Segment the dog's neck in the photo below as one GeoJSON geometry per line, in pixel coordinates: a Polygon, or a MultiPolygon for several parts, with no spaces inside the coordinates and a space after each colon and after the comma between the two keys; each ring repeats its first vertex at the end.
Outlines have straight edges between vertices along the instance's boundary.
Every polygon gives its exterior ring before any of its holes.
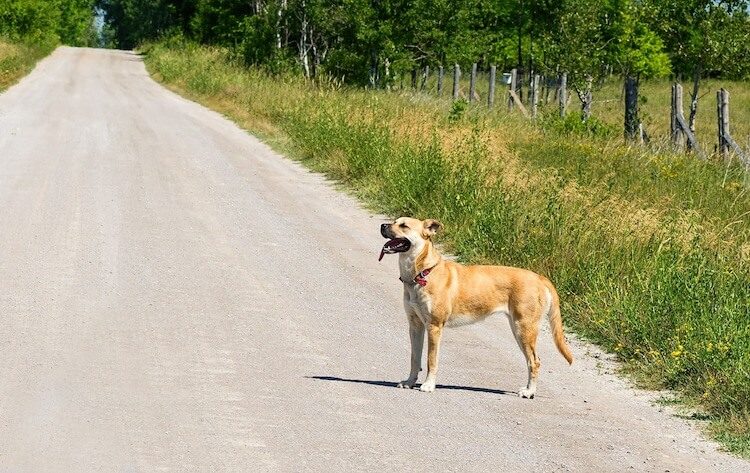
{"type": "Polygon", "coordinates": [[[399,261],[400,277],[403,282],[411,281],[424,270],[433,268],[441,262],[442,256],[430,240],[422,240],[425,242],[421,245],[413,245],[411,251],[399,254],[399,261]]]}

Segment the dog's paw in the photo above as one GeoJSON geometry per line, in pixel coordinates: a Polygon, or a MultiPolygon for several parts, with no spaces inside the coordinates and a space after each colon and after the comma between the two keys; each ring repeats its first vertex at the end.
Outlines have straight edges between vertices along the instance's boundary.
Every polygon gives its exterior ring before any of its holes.
{"type": "Polygon", "coordinates": [[[535,395],[535,390],[529,389],[523,387],[519,389],[519,396],[522,398],[533,399],[535,395]]]}
{"type": "Polygon", "coordinates": [[[409,379],[402,381],[396,385],[399,388],[408,389],[412,389],[417,380],[413,379],[415,380],[410,379],[409,379]]]}
{"type": "Polygon", "coordinates": [[[435,383],[434,379],[429,381],[425,381],[420,387],[420,391],[425,392],[433,392],[435,389],[435,383]]]}

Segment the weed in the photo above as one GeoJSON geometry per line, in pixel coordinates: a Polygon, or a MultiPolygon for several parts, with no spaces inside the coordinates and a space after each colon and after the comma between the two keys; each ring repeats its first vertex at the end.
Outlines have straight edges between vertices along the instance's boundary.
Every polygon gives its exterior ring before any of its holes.
{"type": "Polygon", "coordinates": [[[455,123],[459,121],[463,118],[467,108],[468,102],[464,99],[461,99],[453,101],[450,111],[448,115],[448,119],[449,123],[455,123]]]}

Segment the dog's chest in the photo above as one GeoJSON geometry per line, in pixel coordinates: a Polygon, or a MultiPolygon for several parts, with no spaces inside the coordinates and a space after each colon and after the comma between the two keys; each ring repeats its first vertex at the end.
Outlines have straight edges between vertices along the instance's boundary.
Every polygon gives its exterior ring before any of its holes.
{"type": "Polygon", "coordinates": [[[405,303],[415,311],[425,325],[430,323],[432,308],[432,301],[428,292],[418,285],[407,285],[405,291],[405,303]]]}

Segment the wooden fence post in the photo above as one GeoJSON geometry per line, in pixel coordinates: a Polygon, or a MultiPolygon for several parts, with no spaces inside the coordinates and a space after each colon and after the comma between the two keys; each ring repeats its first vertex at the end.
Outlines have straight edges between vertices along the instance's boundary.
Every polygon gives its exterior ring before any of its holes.
{"type": "Polygon", "coordinates": [[[429,78],[430,73],[430,69],[429,65],[426,65],[424,69],[423,80],[422,79],[421,90],[425,91],[427,87],[427,83],[429,78]]]}
{"type": "Polygon", "coordinates": [[[672,143],[676,145],[680,143],[678,135],[680,131],[677,120],[677,111],[678,103],[682,103],[677,101],[678,93],[677,87],[681,87],[678,83],[674,83],[671,88],[671,99],[670,122],[670,138],[672,143]]]}
{"type": "Polygon", "coordinates": [[[685,133],[682,129],[682,125],[680,123],[680,117],[683,117],[682,102],[682,84],[675,83],[672,87],[674,91],[673,95],[674,97],[674,107],[673,111],[674,123],[674,134],[672,138],[674,144],[679,146],[683,142],[685,133]]]}
{"type": "Polygon", "coordinates": [[[477,65],[477,63],[473,63],[472,66],[470,80],[469,102],[473,102],[476,90],[477,65]]]}
{"type": "Polygon", "coordinates": [[[729,128],[729,92],[722,88],[717,93],[718,124],[719,146],[719,152],[725,159],[728,157],[730,149],[729,141],[728,137],[731,136],[729,128]]]}
{"type": "Polygon", "coordinates": [[[458,64],[454,64],[453,83],[453,91],[452,95],[454,100],[458,100],[459,96],[459,87],[460,75],[461,75],[460,71],[460,67],[458,64]]]}
{"type": "Polygon", "coordinates": [[[529,114],[521,99],[516,92],[517,84],[518,86],[517,77],[517,70],[513,69],[511,72],[511,81],[510,86],[508,90],[508,107],[509,111],[513,111],[515,107],[527,118],[529,118],[529,114]]]}
{"type": "Polygon", "coordinates": [[[721,92],[720,90],[716,92],[717,100],[717,125],[718,149],[717,149],[722,156],[724,155],[724,135],[723,131],[722,100],[721,92]]]}
{"type": "Polygon", "coordinates": [[[566,114],[567,100],[567,73],[563,73],[560,77],[560,83],[558,91],[559,109],[560,117],[564,118],[566,114]]]}
{"type": "Polygon", "coordinates": [[[510,91],[508,99],[508,110],[513,111],[515,104],[513,94],[515,94],[517,89],[517,69],[513,68],[511,71],[510,83],[509,88],[510,91]]]}
{"type": "Polygon", "coordinates": [[[537,118],[537,113],[540,89],[540,80],[541,78],[539,74],[533,76],[532,80],[530,93],[531,109],[531,114],[532,118],[537,118]]]}
{"type": "Polygon", "coordinates": [[[488,107],[493,107],[494,103],[495,88],[496,76],[496,66],[492,65],[490,69],[489,80],[488,103],[488,107]]]}
{"type": "Polygon", "coordinates": [[[725,159],[729,157],[729,153],[732,152],[737,156],[741,164],[745,167],[745,171],[750,173],[750,157],[736,142],[731,135],[729,125],[729,92],[722,88],[717,93],[717,107],[719,118],[719,146],[721,154],[725,157],[725,159]]]}
{"type": "Polygon", "coordinates": [[[586,90],[584,96],[584,102],[582,108],[582,120],[586,121],[590,118],[591,114],[591,108],[593,100],[592,92],[593,84],[593,78],[591,75],[587,75],[586,80],[586,90]]]}
{"type": "Polygon", "coordinates": [[[671,138],[675,146],[681,147],[684,139],[687,145],[687,149],[695,151],[698,156],[703,159],[705,157],[698,145],[696,138],[690,129],[684,117],[683,108],[683,91],[682,87],[678,82],[672,85],[672,102],[671,121],[672,133],[671,138]]]}
{"type": "Polygon", "coordinates": [[[438,96],[442,96],[443,90],[444,66],[440,65],[438,70],[438,74],[437,91],[438,96]]]}
{"type": "Polygon", "coordinates": [[[625,138],[626,140],[631,141],[637,138],[639,125],[638,118],[638,84],[636,78],[628,75],[625,80],[625,116],[624,120],[625,138]]]}

